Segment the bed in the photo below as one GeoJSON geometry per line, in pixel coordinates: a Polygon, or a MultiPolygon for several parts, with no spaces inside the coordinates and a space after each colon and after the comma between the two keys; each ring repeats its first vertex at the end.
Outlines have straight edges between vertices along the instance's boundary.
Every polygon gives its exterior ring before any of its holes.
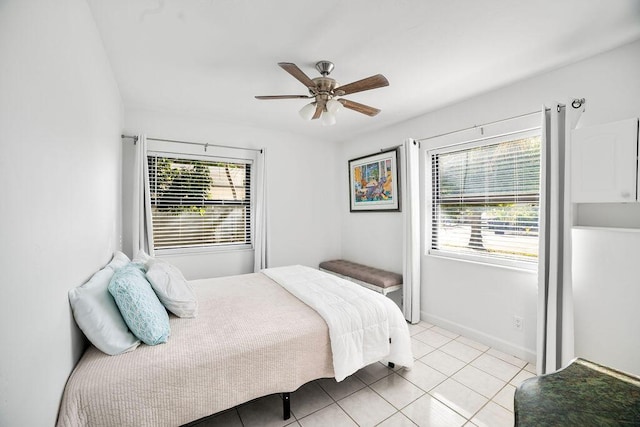
{"type": "MultiPolygon", "coordinates": [[[[91,345],[87,350],[68,379],[58,417],[58,426],[165,426],[177,426],[205,417],[261,396],[294,391],[302,385],[315,379],[329,377],[341,379],[357,365],[363,367],[370,363],[371,357],[335,366],[336,335],[329,330],[328,323],[317,310],[302,302],[296,294],[301,275],[292,270],[276,270],[270,277],[264,273],[191,281],[200,305],[199,314],[195,319],[170,317],[171,335],[167,343],[155,346],[142,345],[133,351],[109,357],[91,345]],[[289,284],[280,284],[272,279],[278,276],[289,284]]],[[[387,350],[387,361],[410,367],[412,360],[408,330],[403,318],[403,326],[392,322],[389,331],[396,344],[387,350]]],[[[297,266],[306,282],[313,281],[311,294],[324,294],[325,283],[318,282],[315,274],[325,274],[315,270],[297,266]]],[[[358,290],[348,289],[352,300],[361,300],[357,293],[364,291],[385,298],[351,283],[358,290]]],[[[329,312],[335,304],[335,296],[329,296],[329,312]]],[[[333,286],[342,287],[339,278],[333,278],[333,286]]],[[[359,359],[348,355],[338,356],[343,359],[359,359]]]]}

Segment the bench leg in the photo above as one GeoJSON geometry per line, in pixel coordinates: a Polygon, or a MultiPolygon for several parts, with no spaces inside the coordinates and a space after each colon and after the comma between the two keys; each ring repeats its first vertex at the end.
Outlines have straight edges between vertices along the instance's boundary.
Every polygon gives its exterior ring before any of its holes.
{"type": "Polygon", "coordinates": [[[288,392],[286,393],[282,393],[283,403],[283,417],[284,421],[289,419],[291,415],[290,406],[290,393],[288,392]]]}
{"type": "Polygon", "coordinates": [[[392,362],[388,362],[388,367],[392,369],[395,368],[395,364],[392,362]]]}

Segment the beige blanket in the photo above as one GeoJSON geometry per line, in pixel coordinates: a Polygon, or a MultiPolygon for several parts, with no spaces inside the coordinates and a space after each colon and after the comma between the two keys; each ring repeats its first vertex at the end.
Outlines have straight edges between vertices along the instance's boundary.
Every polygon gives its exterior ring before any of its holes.
{"type": "Polygon", "coordinates": [[[324,320],[312,309],[261,273],[238,276],[192,281],[201,305],[196,319],[171,318],[171,335],[168,343],[152,347],[143,345],[134,351],[116,356],[108,356],[91,346],[82,357],[67,383],[59,413],[58,426],[177,426],[223,410],[258,397],[274,393],[294,391],[300,386],[314,379],[334,376],[328,329],[324,320]]]}

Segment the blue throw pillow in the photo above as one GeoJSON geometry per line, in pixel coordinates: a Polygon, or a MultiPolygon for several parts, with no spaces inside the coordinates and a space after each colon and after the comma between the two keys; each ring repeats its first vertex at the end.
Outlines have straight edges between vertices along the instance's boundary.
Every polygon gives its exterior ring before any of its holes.
{"type": "Polygon", "coordinates": [[[108,289],[115,301],[123,318],[132,333],[147,345],[154,345],[167,342],[170,331],[169,318],[166,310],[160,302],[139,266],[133,263],[129,263],[115,272],[109,284],[108,289]]]}

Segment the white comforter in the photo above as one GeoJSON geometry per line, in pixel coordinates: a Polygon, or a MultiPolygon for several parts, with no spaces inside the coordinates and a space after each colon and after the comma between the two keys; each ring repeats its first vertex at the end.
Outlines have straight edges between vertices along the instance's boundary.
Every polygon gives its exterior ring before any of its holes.
{"type": "Polygon", "coordinates": [[[320,314],[328,324],[333,358],[333,364],[336,380],[340,381],[366,365],[379,361],[392,362],[400,366],[409,367],[413,366],[413,359],[409,331],[404,317],[396,304],[389,298],[344,279],[312,268],[297,265],[262,270],[262,272],[320,314]]]}

